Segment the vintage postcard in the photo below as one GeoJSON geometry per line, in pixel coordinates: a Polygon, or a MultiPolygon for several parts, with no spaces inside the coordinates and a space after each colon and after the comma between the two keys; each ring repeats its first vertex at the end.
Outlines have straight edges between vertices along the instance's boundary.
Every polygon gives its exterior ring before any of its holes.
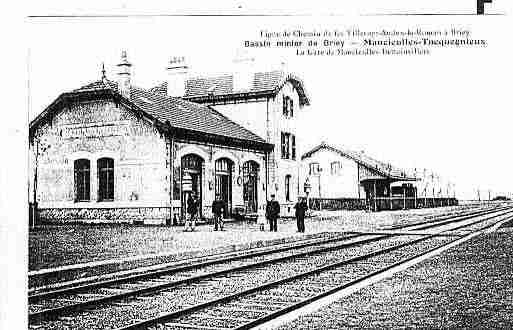
{"type": "MultiPolygon", "coordinates": [[[[20,229],[18,251],[23,251],[22,274],[6,270],[2,285],[15,300],[2,299],[2,329],[308,329],[483,328],[506,329],[513,327],[511,272],[513,209],[511,102],[510,4],[499,0],[440,2],[371,1],[309,4],[248,3],[171,5],[113,4],[71,8],[36,5],[24,15],[27,101],[23,146],[25,180],[18,183],[25,192],[23,217],[16,220],[20,229]]],[[[13,232],[8,221],[1,234],[7,238],[13,232]]],[[[7,266],[17,257],[7,256],[7,266]]]]}

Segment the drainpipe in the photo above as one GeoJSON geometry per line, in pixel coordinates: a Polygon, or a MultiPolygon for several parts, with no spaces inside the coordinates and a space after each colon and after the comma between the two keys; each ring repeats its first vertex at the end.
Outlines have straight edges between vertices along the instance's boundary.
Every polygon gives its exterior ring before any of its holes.
{"type": "Polygon", "coordinates": [[[39,141],[34,136],[34,141],[36,149],[35,152],[35,163],[34,174],[33,195],[33,208],[32,219],[32,224],[31,228],[34,229],[36,224],[37,212],[37,191],[38,171],[38,167],[39,145],[39,141]]]}
{"type": "Polygon", "coordinates": [[[392,195],[392,191],[391,182],[389,185],[389,198],[390,210],[394,209],[393,208],[392,195]]]}
{"type": "Polygon", "coordinates": [[[322,211],[322,204],[321,187],[321,173],[319,173],[318,178],[318,183],[319,199],[319,211],[322,211]]]}
{"type": "Polygon", "coordinates": [[[403,187],[403,208],[405,211],[406,207],[406,189],[407,188],[403,187]]]}
{"type": "Polygon", "coordinates": [[[376,193],[377,195],[376,181],[378,180],[374,180],[374,211],[377,212],[377,196],[376,193]]]}
{"type": "Polygon", "coordinates": [[[416,210],[417,206],[417,187],[415,187],[414,190],[414,207],[416,210]]]}

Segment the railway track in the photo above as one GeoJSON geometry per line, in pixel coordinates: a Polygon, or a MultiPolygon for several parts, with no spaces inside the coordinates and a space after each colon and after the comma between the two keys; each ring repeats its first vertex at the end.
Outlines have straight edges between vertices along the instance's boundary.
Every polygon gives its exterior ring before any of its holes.
{"type": "MultiPolygon", "coordinates": [[[[38,294],[29,297],[29,323],[31,328],[57,329],[72,328],[111,328],[134,329],[155,327],[185,329],[193,326],[197,328],[246,328],[273,317],[278,311],[285,312],[315,298],[296,294],[293,300],[273,301],[283,296],[277,292],[286,292],[296,285],[304,292],[309,292],[315,297],[323,296],[340,286],[340,282],[345,280],[341,273],[361,278],[380,265],[379,260],[390,262],[409,253],[428,250],[434,246],[454,241],[454,237],[443,235],[430,235],[423,237],[404,235],[399,236],[385,235],[354,235],[331,238],[323,242],[311,242],[274,251],[267,251],[177,268],[164,270],[140,276],[97,283],[91,285],[38,294]],[[236,301],[255,298],[251,309],[239,308],[236,301]],[[335,279],[331,285],[322,279],[320,287],[314,283],[304,284],[320,276],[335,279]],[[273,293],[262,300],[265,291],[273,293]],[[226,310],[231,317],[225,318],[226,310]]],[[[449,229],[453,235],[459,235],[455,230],[494,223],[500,218],[511,216],[512,209],[498,209],[453,217],[451,224],[459,220],[466,223],[449,229]]],[[[435,220],[429,226],[438,226],[435,220]]],[[[443,222],[444,227],[450,223],[443,222]]]]}
{"type": "Polygon", "coordinates": [[[453,222],[458,221],[464,217],[468,218],[474,216],[485,214],[496,211],[509,209],[506,207],[501,206],[499,207],[494,207],[475,210],[469,212],[457,213],[459,214],[444,215],[430,219],[426,220],[419,221],[406,224],[395,225],[386,227],[385,229],[395,230],[402,229],[417,230],[421,230],[434,227],[442,223],[442,222],[449,223],[453,222]],[[430,226],[425,228],[424,225],[430,226]]]}

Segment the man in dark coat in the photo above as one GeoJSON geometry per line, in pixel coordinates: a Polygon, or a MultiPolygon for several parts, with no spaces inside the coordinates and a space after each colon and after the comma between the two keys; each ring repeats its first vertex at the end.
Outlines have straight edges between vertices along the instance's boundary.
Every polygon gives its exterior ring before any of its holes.
{"type": "Polygon", "coordinates": [[[270,231],[274,231],[277,232],[277,219],[279,218],[280,210],[280,206],[279,202],[275,200],[275,195],[271,193],[271,201],[268,201],[266,208],[266,217],[269,221],[270,225],[270,231]]]}
{"type": "Polygon", "coordinates": [[[195,230],[196,220],[198,209],[199,203],[197,198],[194,192],[189,195],[189,196],[187,200],[187,209],[188,217],[186,220],[185,229],[183,230],[187,231],[189,230],[193,231],[195,230]]]}
{"type": "Polygon", "coordinates": [[[295,209],[295,216],[296,216],[298,232],[304,233],[305,232],[305,228],[304,221],[305,215],[308,208],[307,204],[305,200],[301,198],[299,198],[297,203],[296,203],[294,207],[295,209]]]}
{"type": "Polygon", "coordinates": [[[215,199],[212,204],[212,212],[214,216],[214,230],[217,231],[219,226],[221,231],[223,231],[223,227],[224,225],[222,217],[224,207],[224,203],[222,200],[216,199],[215,199]]]}

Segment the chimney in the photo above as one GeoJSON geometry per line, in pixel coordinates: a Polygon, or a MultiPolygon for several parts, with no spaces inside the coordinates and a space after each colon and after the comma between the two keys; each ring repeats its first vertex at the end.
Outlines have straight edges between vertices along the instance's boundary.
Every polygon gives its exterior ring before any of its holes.
{"type": "Polygon", "coordinates": [[[126,98],[130,98],[131,78],[131,68],[132,64],[128,62],[127,55],[126,51],[122,51],[121,61],[118,65],[118,90],[120,94],[126,98]]]}
{"type": "Polygon", "coordinates": [[[168,76],[167,85],[167,95],[174,97],[181,97],[185,95],[186,81],[188,77],[188,67],[185,61],[185,57],[172,57],[169,62],[167,69],[168,76]]]}
{"type": "Polygon", "coordinates": [[[233,91],[247,91],[251,89],[253,84],[254,76],[254,70],[255,62],[254,58],[248,55],[247,51],[238,51],[234,60],[233,61],[234,65],[233,86],[233,91]]]}

